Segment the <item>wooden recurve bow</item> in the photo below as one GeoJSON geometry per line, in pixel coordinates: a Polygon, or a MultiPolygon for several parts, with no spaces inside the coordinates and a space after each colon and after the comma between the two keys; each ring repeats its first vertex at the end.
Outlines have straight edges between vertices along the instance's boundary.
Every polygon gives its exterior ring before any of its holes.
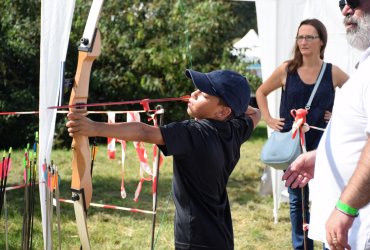
{"type": "MultiPolygon", "coordinates": [[[[74,136],[72,143],[73,158],[72,161],[72,179],[71,188],[78,231],[81,243],[81,248],[84,250],[90,249],[90,244],[87,226],[87,210],[90,204],[92,196],[92,179],[90,170],[91,168],[91,159],[89,143],[89,138],[85,136],[74,136]]],[[[91,68],[94,61],[99,55],[101,50],[101,41],[100,34],[97,28],[100,12],[103,4],[103,0],[93,0],[81,42],[79,47],[78,64],[73,86],[70,98],[69,105],[83,104],[87,104],[91,68]]],[[[84,107],[77,107],[68,109],[72,112],[76,112],[86,114],[88,108],[84,107]]]]}

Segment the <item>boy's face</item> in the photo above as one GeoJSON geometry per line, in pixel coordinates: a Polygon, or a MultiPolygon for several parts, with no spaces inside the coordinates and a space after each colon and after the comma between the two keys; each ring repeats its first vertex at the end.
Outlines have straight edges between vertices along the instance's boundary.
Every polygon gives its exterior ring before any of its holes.
{"type": "Polygon", "coordinates": [[[230,108],[220,104],[220,98],[215,96],[210,95],[200,91],[201,90],[197,90],[192,93],[188,103],[187,113],[192,117],[196,119],[205,119],[205,118],[217,120],[224,120],[223,114],[229,110],[231,111],[230,108]]]}

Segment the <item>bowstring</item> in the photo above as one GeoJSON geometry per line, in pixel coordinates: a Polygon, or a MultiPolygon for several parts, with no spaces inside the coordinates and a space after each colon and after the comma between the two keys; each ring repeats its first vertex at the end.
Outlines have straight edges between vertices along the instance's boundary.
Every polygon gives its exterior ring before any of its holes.
{"type": "MultiPolygon", "coordinates": [[[[188,22],[186,16],[186,7],[183,1],[184,0],[179,0],[180,11],[183,17],[185,30],[185,38],[186,54],[186,58],[188,58],[189,62],[189,68],[192,68],[192,56],[190,48],[190,38],[188,22]]],[[[153,250],[155,249],[161,230],[163,224],[165,219],[167,218],[167,214],[168,210],[169,202],[172,196],[172,189],[171,189],[168,195],[165,209],[162,215],[161,220],[158,226],[158,230],[153,246],[153,250]]]]}

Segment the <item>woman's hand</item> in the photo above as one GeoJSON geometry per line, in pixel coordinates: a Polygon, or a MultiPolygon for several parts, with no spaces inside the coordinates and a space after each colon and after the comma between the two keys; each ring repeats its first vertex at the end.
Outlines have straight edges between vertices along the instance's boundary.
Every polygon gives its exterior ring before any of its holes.
{"type": "Polygon", "coordinates": [[[279,131],[283,129],[285,119],[283,118],[273,119],[275,118],[270,117],[270,118],[266,120],[266,122],[267,126],[276,131],[279,131]]]}
{"type": "Polygon", "coordinates": [[[324,120],[328,123],[331,118],[332,114],[330,111],[325,111],[324,118],[324,120]]]}

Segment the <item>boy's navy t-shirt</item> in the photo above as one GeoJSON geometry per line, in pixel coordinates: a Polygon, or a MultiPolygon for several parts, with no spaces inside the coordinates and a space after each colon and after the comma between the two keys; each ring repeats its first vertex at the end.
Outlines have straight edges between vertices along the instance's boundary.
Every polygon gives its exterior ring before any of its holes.
{"type": "Polygon", "coordinates": [[[175,249],[234,249],[233,232],[230,208],[226,188],[228,179],[240,157],[240,145],[250,137],[253,130],[253,121],[248,117],[243,116],[224,122],[209,119],[197,120],[188,120],[181,122],[176,122],[160,127],[165,144],[159,147],[166,156],[173,155],[174,167],[174,175],[172,189],[176,208],[175,217],[175,249]]]}

